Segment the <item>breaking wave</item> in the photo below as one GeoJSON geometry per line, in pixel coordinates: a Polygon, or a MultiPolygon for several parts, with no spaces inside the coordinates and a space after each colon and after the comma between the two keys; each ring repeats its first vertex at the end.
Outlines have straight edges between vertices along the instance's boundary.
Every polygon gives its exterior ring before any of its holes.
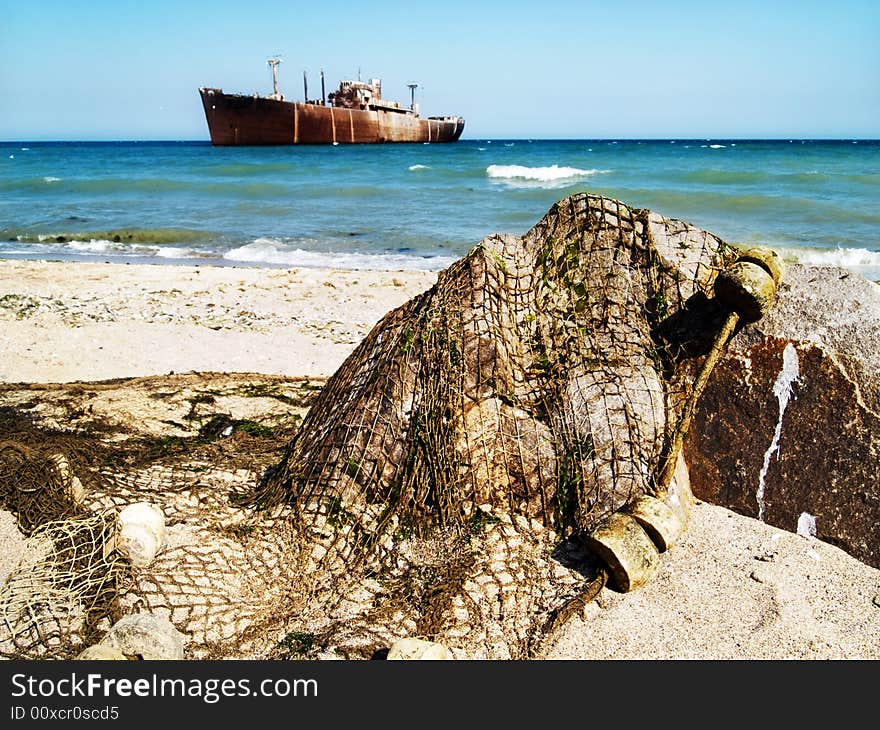
{"type": "Polygon", "coordinates": [[[549,187],[561,187],[572,184],[581,178],[610,172],[610,170],[588,169],[560,166],[555,164],[547,167],[529,167],[518,165],[493,165],[486,167],[486,174],[490,178],[506,182],[510,184],[537,184],[549,187]]]}
{"type": "Polygon", "coordinates": [[[113,241],[92,239],[87,241],[74,240],[67,242],[66,247],[71,251],[83,254],[111,254],[134,255],[140,257],[154,257],[172,259],[180,259],[204,255],[189,248],[174,246],[152,246],[139,244],[131,245],[123,244],[113,241]]]}
{"type": "Polygon", "coordinates": [[[415,164],[408,167],[409,172],[410,171],[415,171],[422,170],[431,169],[430,167],[425,165],[419,164],[415,164]]]}
{"type": "Polygon", "coordinates": [[[120,228],[120,229],[86,231],[62,231],[39,234],[27,232],[20,233],[6,229],[0,232],[5,237],[25,243],[54,243],[63,244],[80,242],[101,241],[114,245],[139,244],[167,244],[208,242],[217,238],[217,234],[210,232],[191,229],[175,228],[120,228]]]}
{"type": "Polygon", "coordinates": [[[81,253],[103,253],[124,251],[132,248],[127,245],[107,240],[98,239],[80,240],[73,239],[65,242],[65,247],[73,251],[81,253]]]}
{"type": "Polygon", "coordinates": [[[172,259],[200,258],[211,255],[189,248],[180,246],[135,244],[104,239],[80,239],[74,238],[58,242],[53,239],[38,243],[36,249],[33,244],[26,247],[13,247],[4,249],[4,253],[30,256],[40,253],[54,255],[74,255],[82,257],[97,256],[110,256],[117,258],[136,257],[142,259],[157,258],[172,259]]]}
{"type": "Polygon", "coordinates": [[[868,249],[856,248],[819,249],[786,247],[777,249],[784,260],[790,261],[812,266],[836,266],[855,269],[868,268],[880,271],[880,251],[873,251],[868,249]]]}
{"type": "Polygon", "coordinates": [[[175,228],[132,229],[121,229],[82,231],[62,231],[50,233],[25,232],[0,228],[0,255],[5,255],[82,257],[87,258],[95,256],[111,257],[116,260],[156,258],[170,260],[197,258],[220,258],[214,249],[223,238],[212,232],[175,228]]]}
{"type": "Polygon", "coordinates": [[[550,181],[570,178],[574,178],[609,172],[608,170],[588,169],[583,169],[571,167],[561,167],[555,164],[548,167],[529,167],[517,165],[491,165],[486,168],[487,175],[492,178],[519,178],[540,181],[550,181]]]}
{"type": "Polygon", "coordinates": [[[223,254],[223,260],[246,263],[281,265],[306,268],[329,268],[359,270],[391,270],[395,269],[416,270],[438,270],[448,267],[455,259],[451,257],[441,256],[432,257],[390,253],[322,252],[305,250],[293,244],[287,244],[277,239],[260,237],[248,244],[230,250],[223,254]]]}

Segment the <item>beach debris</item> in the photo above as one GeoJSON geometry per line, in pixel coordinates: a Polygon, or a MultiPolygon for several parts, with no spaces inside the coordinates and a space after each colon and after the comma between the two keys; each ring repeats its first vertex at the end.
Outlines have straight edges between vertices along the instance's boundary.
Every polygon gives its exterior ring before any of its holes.
{"type": "Polygon", "coordinates": [[[619,589],[625,592],[643,585],[656,569],[656,550],[664,551],[677,539],[683,527],[671,508],[661,500],[667,499],[684,441],[699,398],[705,388],[713,369],[741,319],[748,322],[755,321],[764,315],[773,303],[781,273],[781,265],[775,252],[769,249],[751,248],[722,270],[714,280],[714,295],[719,304],[729,312],[688,394],[675,427],[656,482],[651,488],[657,499],[641,495],[629,506],[628,511],[653,540],[653,544],[644,541],[632,525],[615,514],[612,522],[601,525],[587,536],[588,544],[600,554],[608,565],[619,589]]]}
{"type": "Polygon", "coordinates": [[[584,537],[587,546],[598,554],[607,565],[616,588],[622,592],[631,591],[647,583],[657,570],[660,562],[660,556],[657,548],[636,519],[625,513],[614,513],[596,528],[584,537]]]}
{"type": "Polygon", "coordinates": [[[757,321],[768,312],[776,296],[777,286],[768,266],[764,267],[752,261],[739,260],[718,274],[715,283],[715,294],[719,301],[737,315],[737,324],[740,317],[747,322],[757,321]]]}
{"type": "Polygon", "coordinates": [[[265,482],[261,499],[295,502],[305,526],[322,524],[328,515],[346,515],[327,552],[351,568],[394,552],[393,532],[400,523],[423,535],[456,529],[479,517],[477,505],[491,505],[491,514],[521,514],[564,536],[577,536],[605,560],[618,589],[626,591],[644,584],[656,568],[658,551],[668,549],[686,524],[684,501],[668,499],[683,440],[698,394],[741,318],[747,322],[766,311],[773,299],[778,261],[763,268],[764,251],[751,248],[744,259],[717,239],[603,198],[581,194],[560,202],[525,237],[491,236],[442,274],[433,289],[386,316],[328,383],[281,463],[265,482]],[[697,294],[727,318],[695,385],[675,378],[678,343],[658,335],[667,321],[681,315],[697,294]],[[714,273],[720,270],[730,282],[720,286],[714,273]],[[657,502],[637,502],[651,494],[657,502]]]}
{"type": "Polygon", "coordinates": [[[112,626],[99,644],[117,650],[127,657],[142,659],[179,660],[184,658],[184,649],[185,637],[168,619],[149,613],[139,613],[123,617],[112,626]]]}
{"type": "Polygon", "coordinates": [[[798,535],[815,538],[817,534],[816,517],[806,512],[802,512],[798,518],[796,531],[798,535]]]}
{"type": "Polygon", "coordinates": [[[737,262],[756,264],[770,274],[775,286],[778,287],[781,283],[784,271],[784,265],[782,259],[776,251],[770,248],[762,246],[754,246],[756,247],[739,248],[737,254],[737,262]]]}
{"type": "MultiPolygon", "coordinates": [[[[525,236],[490,235],[437,277],[436,285],[384,316],[321,390],[300,426],[256,463],[245,430],[228,439],[206,432],[191,440],[157,439],[152,444],[108,447],[80,477],[88,485],[86,505],[91,510],[155,501],[174,522],[174,548],[159,553],[146,571],[124,559],[131,580],[107,583],[117,613],[95,612],[98,622],[125,612],[166,614],[191,641],[187,651],[198,657],[290,655],[372,657],[403,637],[424,636],[473,658],[524,658],[539,655],[546,636],[609,585],[623,591],[645,584],[686,524],[690,493],[686,466],[680,452],[661,491],[660,472],[693,387],[693,361],[709,353],[725,309],[712,292],[716,275],[737,260],[736,250],[697,227],[599,196],[578,194],[559,201],[525,236]],[[651,496],[670,509],[643,500],[651,496]]],[[[119,554],[103,535],[96,543],[110,560],[119,554]]],[[[52,652],[71,651],[72,642],[52,652]]]]}
{"type": "Polygon", "coordinates": [[[390,648],[387,655],[387,660],[449,660],[454,658],[447,647],[439,643],[416,638],[404,638],[395,642],[390,648]]]}
{"type": "Polygon", "coordinates": [[[49,521],[32,531],[26,539],[21,559],[0,588],[0,623],[6,631],[0,631],[0,655],[7,657],[47,658],[54,657],[72,658],[87,644],[97,639],[101,632],[100,624],[117,611],[120,591],[130,584],[130,564],[112,548],[117,528],[115,514],[99,513],[49,521]]]}
{"type": "Polygon", "coordinates": [[[143,501],[126,506],[118,516],[119,531],[117,541],[117,550],[134,565],[141,568],[149,565],[166,544],[166,531],[164,513],[154,504],[143,501]]]}
{"type": "Polygon", "coordinates": [[[654,497],[643,495],[633,501],[627,509],[627,513],[633,517],[646,532],[658,550],[662,553],[672,547],[678,540],[685,528],[679,515],[670,505],[654,497]]]}
{"type": "Polygon", "coordinates": [[[85,498],[85,490],[83,485],[79,478],[73,473],[69,462],[65,454],[61,453],[56,453],[49,458],[55,465],[57,470],[59,479],[64,488],[66,498],[75,505],[82,505],[85,498]]]}
{"type": "Polygon", "coordinates": [[[711,296],[716,273],[736,262],[737,251],[703,230],[599,196],[579,194],[561,201],[525,236],[492,235],[439,275],[436,286],[386,315],[326,384],[280,462],[267,473],[251,500],[260,505],[290,504],[299,530],[318,538],[304,558],[311,574],[331,576],[335,585],[368,573],[393,583],[437,570],[432,561],[449,549],[442,590],[420,595],[421,632],[431,636],[442,630],[450,611],[460,625],[484,623],[496,610],[479,597],[483,585],[528,592],[528,580],[548,580],[546,566],[521,569],[535,578],[510,580],[520,544],[579,545],[594,562],[582,568],[581,586],[590,586],[606,565],[618,590],[630,590],[645,583],[686,525],[689,496],[685,466],[669,443],[692,388],[685,362],[710,350],[713,320],[727,314],[721,300],[711,296]],[[662,455],[668,455],[669,472],[658,489],[662,455]],[[427,547],[413,552],[414,540],[427,547]],[[651,495],[660,503],[640,502],[651,495]]]}
{"type": "MultiPolygon", "coordinates": [[[[724,268],[716,277],[713,284],[715,299],[728,314],[688,393],[659,471],[659,477],[651,490],[658,498],[652,502],[641,496],[628,508],[638,522],[651,536],[656,547],[663,551],[677,538],[682,529],[671,509],[662,500],[668,499],[668,495],[684,442],[700,396],[708,383],[711,374],[741,319],[747,322],[757,321],[768,311],[774,301],[782,269],[777,255],[772,250],[755,247],[741,253],[735,261],[724,268]]],[[[606,526],[591,536],[591,543],[607,562],[621,590],[627,591],[645,583],[637,569],[635,580],[631,580],[626,565],[653,565],[655,553],[647,548],[641,564],[633,555],[644,543],[632,537],[632,530],[626,530],[627,540],[618,535],[619,530],[610,530],[606,526]]]]}
{"type": "Polygon", "coordinates": [[[88,647],[78,654],[75,658],[77,660],[128,660],[128,657],[117,648],[104,644],[99,643],[88,647]]]}
{"type": "MultiPolygon", "coordinates": [[[[644,585],[653,575],[659,565],[659,554],[665,552],[675,544],[686,527],[688,509],[677,498],[669,501],[677,507],[648,495],[639,495],[622,512],[613,514],[596,528],[583,537],[586,544],[599,555],[610,570],[614,585],[620,592],[628,592],[644,585]]],[[[668,492],[664,496],[669,499],[668,492]]]]}
{"type": "Polygon", "coordinates": [[[47,522],[80,514],[85,496],[85,488],[73,469],[67,454],[54,448],[52,444],[31,445],[18,441],[0,441],[0,506],[14,513],[23,532],[29,534],[47,522]]]}
{"type": "Polygon", "coordinates": [[[727,313],[723,323],[699,371],[682,410],[681,416],[674,430],[670,447],[665,456],[655,491],[661,498],[665,496],[673,477],[679,455],[700,397],[705,389],[713,370],[741,320],[748,322],[756,321],[766,314],[776,297],[777,286],[781,276],[781,264],[777,254],[770,249],[752,247],[720,272],[716,277],[713,284],[715,299],[727,313]]]}

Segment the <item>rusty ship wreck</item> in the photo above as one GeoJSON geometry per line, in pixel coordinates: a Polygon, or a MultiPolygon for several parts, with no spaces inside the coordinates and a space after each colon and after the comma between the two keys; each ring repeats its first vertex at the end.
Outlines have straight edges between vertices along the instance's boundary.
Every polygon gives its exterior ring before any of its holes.
{"type": "Polygon", "coordinates": [[[278,58],[272,58],[266,63],[272,68],[273,92],[271,96],[228,94],[217,88],[203,87],[199,89],[213,145],[277,145],[308,144],[454,142],[461,136],[465,121],[459,116],[421,118],[415,99],[416,84],[407,84],[412,94],[409,107],[382,98],[381,79],[372,79],[368,82],[343,80],[336,91],[326,95],[323,70],[321,74],[321,99],[309,100],[307,74],[303,74],[305,101],[287,101],[278,89],[278,58]]]}

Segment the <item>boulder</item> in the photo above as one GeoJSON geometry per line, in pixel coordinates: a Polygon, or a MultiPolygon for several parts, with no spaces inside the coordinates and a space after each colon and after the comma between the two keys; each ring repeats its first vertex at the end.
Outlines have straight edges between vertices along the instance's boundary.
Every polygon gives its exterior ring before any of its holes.
{"type": "Polygon", "coordinates": [[[784,272],[776,303],[763,319],[747,326],[732,339],[701,398],[684,448],[694,496],[793,532],[806,523],[819,539],[836,545],[871,566],[880,567],[880,404],[880,286],[841,268],[791,265],[784,272]]]}

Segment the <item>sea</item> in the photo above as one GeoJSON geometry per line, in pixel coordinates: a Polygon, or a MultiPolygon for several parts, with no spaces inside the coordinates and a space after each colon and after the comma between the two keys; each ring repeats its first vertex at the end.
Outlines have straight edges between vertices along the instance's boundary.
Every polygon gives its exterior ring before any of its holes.
{"type": "Polygon", "coordinates": [[[264,147],[214,147],[203,141],[137,142],[0,142],[0,258],[14,258],[275,267],[331,267],[353,269],[442,269],[494,231],[522,234],[539,221],[555,201],[581,191],[597,193],[699,225],[733,244],[762,244],[776,249],[786,260],[816,265],[838,265],[880,281],[880,140],[618,140],[466,139],[450,144],[410,144],[264,147]]]}

